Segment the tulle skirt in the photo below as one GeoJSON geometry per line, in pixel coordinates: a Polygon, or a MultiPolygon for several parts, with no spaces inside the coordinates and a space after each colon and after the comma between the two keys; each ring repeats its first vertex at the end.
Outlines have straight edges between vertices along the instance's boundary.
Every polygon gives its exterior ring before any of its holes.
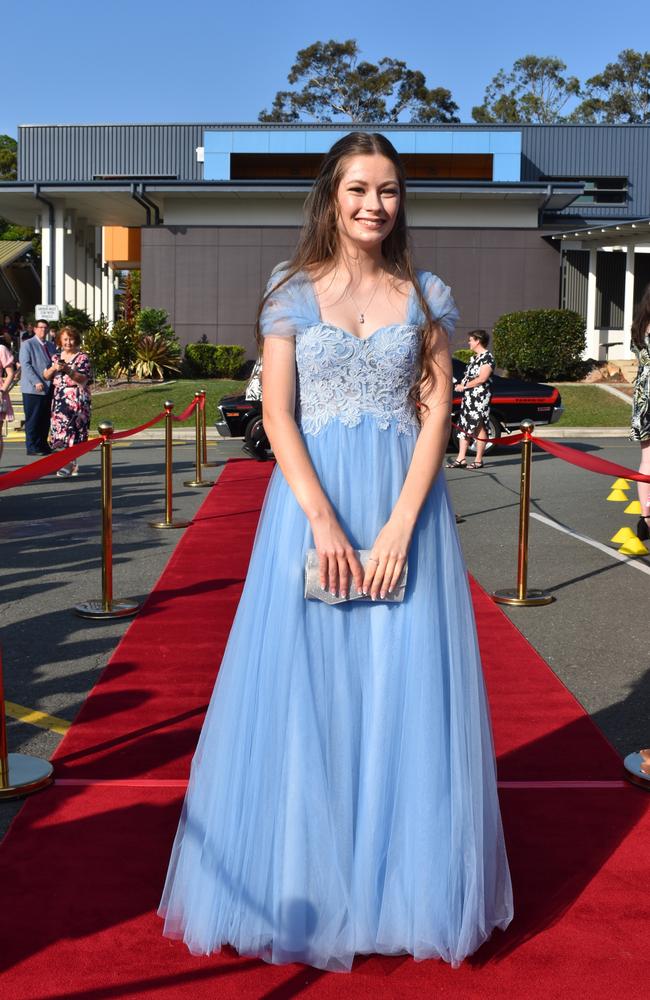
{"type": "MultiPolygon", "coordinates": [[[[330,606],[302,598],[305,551],[313,545],[309,525],[278,467],[267,492],[245,586],[198,745],[160,907],[166,935],[182,938],[194,954],[209,954],[225,944],[275,963],[299,961],[333,971],[349,971],[355,953],[412,954],[416,959],[441,958],[455,965],[474,952],[496,927],[505,928],[512,918],[512,895],[498,804],[492,738],[465,568],[442,473],[437,478],[419,518],[409,554],[409,576],[404,604],[365,603],[330,606]]],[[[354,547],[370,548],[400,493],[417,436],[381,428],[368,416],[354,429],[333,420],[318,436],[304,436],[314,466],[354,547]]]]}

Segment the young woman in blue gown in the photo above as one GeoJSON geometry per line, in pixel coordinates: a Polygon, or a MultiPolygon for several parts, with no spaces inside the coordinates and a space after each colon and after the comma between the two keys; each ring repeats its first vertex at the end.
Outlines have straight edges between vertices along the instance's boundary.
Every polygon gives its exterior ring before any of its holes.
{"type": "Polygon", "coordinates": [[[350,133],[332,146],[306,203],[306,224],[294,257],[273,272],[262,305],[258,329],[264,339],[264,422],[277,462],[264,503],[246,581],[197,749],[159,912],[165,919],[164,934],[182,938],[194,954],[210,954],[225,945],[274,963],[301,962],[332,971],[348,971],[356,953],[403,954],[458,964],[512,918],[512,895],[498,804],[491,732],[467,577],[441,467],[449,435],[451,371],[448,337],[458,316],[450,291],[434,274],[414,270],[408,248],[403,170],[393,146],[380,134],[350,133]],[[370,599],[330,605],[302,596],[307,549],[317,548],[321,586],[344,597],[354,582],[370,599]],[[403,603],[381,602],[408,564],[408,578],[403,603]],[[370,548],[365,574],[355,553],[370,548]]]}

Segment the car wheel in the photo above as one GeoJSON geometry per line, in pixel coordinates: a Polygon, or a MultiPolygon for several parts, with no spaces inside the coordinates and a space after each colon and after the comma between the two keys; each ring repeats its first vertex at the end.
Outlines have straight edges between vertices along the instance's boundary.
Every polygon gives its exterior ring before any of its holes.
{"type": "Polygon", "coordinates": [[[259,414],[249,421],[245,428],[244,439],[244,450],[253,457],[261,461],[268,459],[268,452],[270,447],[268,439],[264,430],[262,417],[259,414]]]}

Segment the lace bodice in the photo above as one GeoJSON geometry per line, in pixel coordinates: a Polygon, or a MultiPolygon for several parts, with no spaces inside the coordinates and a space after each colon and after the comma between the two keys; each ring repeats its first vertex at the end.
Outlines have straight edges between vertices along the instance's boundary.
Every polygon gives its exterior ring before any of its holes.
{"type": "MultiPolygon", "coordinates": [[[[268,298],[259,325],[264,336],[294,337],[297,375],[297,419],[304,434],[317,434],[334,419],[350,427],[358,425],[364,416],[370,416],[383,431],[393,425],[400,434],[420,426],[408,392],[418,375],[420,333],[424,318],[415,293],[410,293],[406,322],[382,327],[363,340],[336,326],[322,321],[314,290],[309,277],[300,272],[268,298]]],[[[451,333],[454,327],[458,314],[450,292],[440,279],[427,272],[419,272],[418,277],[434,317],[451,333]]],[[[271,290],[281,280],[282,274],[275,271],[269,284],[271,290]]]]}

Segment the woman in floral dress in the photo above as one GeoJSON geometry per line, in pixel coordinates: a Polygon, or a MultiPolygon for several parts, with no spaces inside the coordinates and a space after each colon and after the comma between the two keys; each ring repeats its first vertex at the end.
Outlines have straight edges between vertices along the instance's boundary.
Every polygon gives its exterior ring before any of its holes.
{"type": "Polygon", "coordinates": [[[492,377],[495,369],[495,361],[493,355],[487,350],[489,343],[489,336],[485,330],[472,330],[468,336],[468,345],[474,356],[468,364],[461,383],[456,385],[454,391],[463,394],[459,418],[459,450],[457,458],[447,464],[447,468],[466,468],[474,470],[483,468],[483,459],[488,435],[492,377]],[[469,445],[472,439],[476,440],[476,460],[467,466],[466,456],[469,445]]]}
{"type": "MultiPolygon", "coordinates": [[[[44,372],[45,377],[53,379],[51,426],[51,447],[53,451],[61,450],[87,440],[90,425],[91,407],[90,385],[92,378],[89,358],[80,348],[80,335],[73,327],[65,326],[58,331],[56,338],[57,352],[53,357],[51,367],[44,372]]],[[[57,471],[57,476],[64,478],[78,475],[78,465],[75,460],[57,471]]]]}

